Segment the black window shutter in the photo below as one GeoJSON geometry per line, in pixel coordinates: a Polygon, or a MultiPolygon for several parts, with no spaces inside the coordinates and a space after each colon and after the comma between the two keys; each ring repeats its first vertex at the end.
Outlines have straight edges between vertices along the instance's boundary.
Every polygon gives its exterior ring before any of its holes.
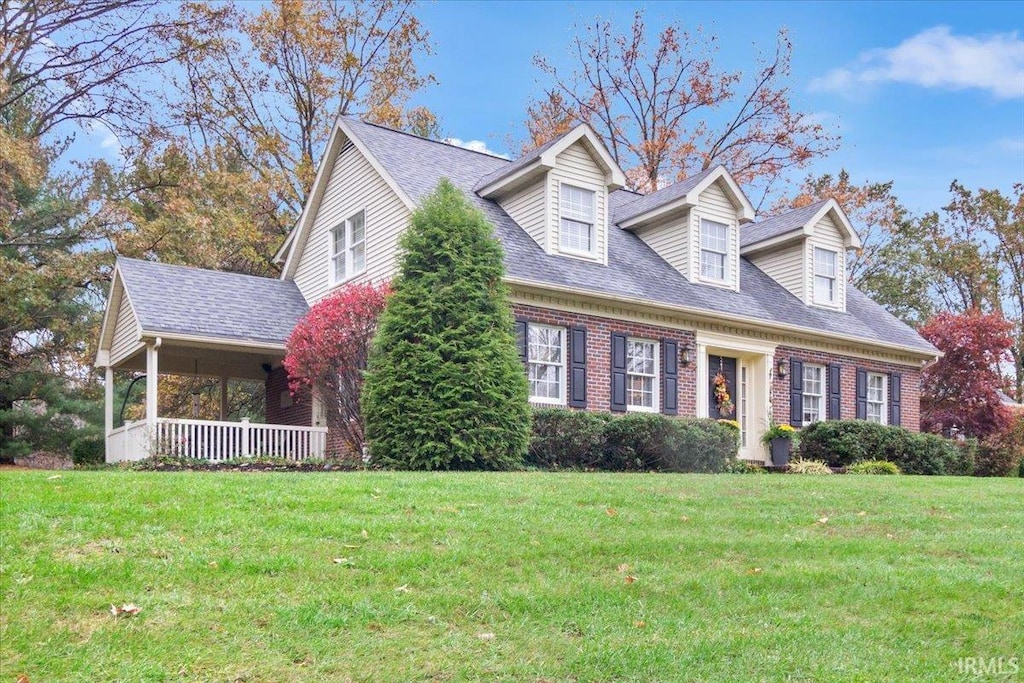
{"type": "Polygon", "coordinates": [[[515,330],[516,346],[521,362],[525,365],[528,361],[528,345],[527,322],[523,320],[515,320],[515,330]]]}
{"type": "Polygon", "coordinates": [[[892,373],[889,377],[889,395],[890,405],[889,424],[895,426],[901,426],[901,375],[897,373],[892,373]]]}
{"type": "Polygon", "coordinates": [[[802,426],[803,406],[803,363],[795,358],[790,358],[790,425],[798,428],[802,426]]]}
{"type": "Polygon", "coordinates": [[[856,374],[856,418],[863,420],[867,419],[867,371],[858,367],[856,374]]]}
{"type": "Polygon", "coordinates": [[[586,328],[571,328],[570,333],[571,342],[570,352],[569,406],[575,408],[587,408],[587,388],[586,363],[587,359],[586,340],[586,328]]]}
{"type": "Polygon", "coordinates": [[[827,419],[832,420],[837,420],[841,419],[841,368],[840,364],[829,364],[828,369],[827,385],[828,397],[827,419]]]}
{"type": "Polygon", "coordinates": [[[615,412],[626,412],[626,335],[612,333],[611,338],[611,396],[610,409],[615,412]]]}
{"type": "Polygon", "coordinates": [[[661,339],[661,345],[663,354],[662,365],[663,382],[662,387],[662,412],[667,415],[678,415],[678,344],[675,340],[661,339]]]}

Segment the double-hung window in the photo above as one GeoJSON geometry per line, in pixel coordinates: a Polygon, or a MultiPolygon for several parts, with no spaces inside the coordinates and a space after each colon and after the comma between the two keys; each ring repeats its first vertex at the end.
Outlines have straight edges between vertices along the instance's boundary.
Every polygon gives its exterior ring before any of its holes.
{"type": "Polygon", "coordinates": [[[824,412],[825,378],[825,367],[817,365],[803,364],[803,414],[802,418],[803,424],[810,424],[821,420],[824,412]]]}
{"type": "Polygon", "coordinates": [[[529,395],[531,402],[562,405],[566,402],[566,375],[565,362],[566,356],[565,345],[566,337],[565,328],[530,324],[527,328],[527,342],[529,395]]]}
{"type": "Polygon", "coordinates": [[[333,285],[343,282],[365,270],[365,212],[360,211],[344,221],[331,231],[330,246],[330,268],[333,285]]]}
{"type": "Polygon", "coordinates": [[[563,251],[588,255],[594,255],[596,246],[595,225],[595,192],[563,183],[560,187],[560,230],[559,244],[563,251]]]}
{"type": "Polygon", "coordinates": [[[882,424],[887,424],[886,406],[887,402],[887,378],[884,374],[876,373],[867,373],[867,396],[866,419],[871,422],[882,424]]]}
{"type": "Polygon", "coordinates": [[[700,259],[700,276],[704,279],[719,281],[727,281],[729,276],[729,266],[728,262],[729,248],[729,226],[702,218],[700,225],[700,240],[701,244],[700,259]]]}
{"type": "Polygon", "coordinates": [[[654,341],[628,338],[626,346],[626,366],[627,382],[626,401],[628,410],[647,411],[656,411],[658,407],[658,343],[654,341]]]}
{"type": "Polygon", "coordinates": [[[814,268],[814,301],[818,304],[835,304],[837,299],[837,284],[838,256],[837,252],[816,247],[813,254],[814,268]]]}

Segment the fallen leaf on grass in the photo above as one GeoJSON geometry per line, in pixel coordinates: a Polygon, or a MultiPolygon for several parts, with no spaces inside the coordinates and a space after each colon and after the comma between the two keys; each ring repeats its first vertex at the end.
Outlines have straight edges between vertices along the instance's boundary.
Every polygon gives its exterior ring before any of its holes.
{"type": "Polygon", "coordinates": [[[122,616],[135,616],[142,610],[133,603],[126,603],[119,606],[112,604],[110,611],[115,618],[122,616]]]}
{"type": "Polygon", "coordinates": [[[606,514],[611,517],[617,516],[618,512],[615,508],[608,507],[610,508],[606,508],[606,514]]]}
{"type": "Polygon", "coordinates": [[[404,584],[394,589],[397,592],[403,593],[407,593],[411,590],[408,586],[408,584],[404,584]]]}
{"type": "Polygon", "coordinates": [[[30,681],[27,675],[23,674],[19,674],[19,675],[16,680],[16,683],[30,683],[30,681]]]}
{"type": "Polygon", "coordinates": [[[47,480],[52,480],[61,479],[63,475],[56,474],[58,475],[52,475],[48,477],[47,476],[47,480]]]}
{"type": "Polygon", "coordinates": [[[365,539],[367,539],[369,535],[367,530],[365,529],[364,528],[361,532],[361,536],[365,539]]]}
{"type": "Polygon", "coordinates": [[[645,628],[646,624],[646,622],[642,620],[636,620],[633,625],[637,628],[645,628]]]}
{"type": "Polygon", "coordinates": [[[217,569],[219,566],[217,562],[216,561],[212,561],[208,563],[208,567],[212,569],[217,569]]]}
{"type": "Polygon", "coordinates": [[[351,559],[344,557],[337,557],[332,560],[334,564],[351,564],[351,559]]]}
{"type": "Polygon", "coordinates": [[[630,565],[626,563],[625,563],[618,565],[617,570],[618,572],[622,573],[626,572],[630,569],[630,565]]]}
{"type": "Polygon", "coordinates": [[[748,574],[758,574],[762,573],[763,569],[759,567],[755,567],[747,571],[748,574]]]}
{"type": "Polygon", "coordinates": [[[689,516],[683,515],[680,517],[681,521],[686,522],[690,520],[689,516]]]}
{"type": "Polygon", "coordinates": [[[477,633],[477,638],[484,641],[490,641],[495,639],[496,635],[493,633],[477,633]]]}
{"type": "Polygon", "coordinates": [[[344,543],[343,548],[350,549],[357,549],[361,547],[360,545],[349,544],[345,544],[344,543]]]}
{"type": "Polygon", "coordinates": [[[867,516],[867,512],[865,511],[861,511],[857,513],[857,515],[863,517],[863,516],[867,516]]]}
{"type": "Polygon", "coordinates": [[[624,578],[625,583],[630,584],[634,583],[637,579],[635,576],[631,575],[626,575],[624,578]]]}
{"type": "Polygon", "coordinates": [[[817,522],[819,524],[823,524],[821,525],[827,524],[829,520],[829,519],[828,515],[818,519],[817,522]]]}

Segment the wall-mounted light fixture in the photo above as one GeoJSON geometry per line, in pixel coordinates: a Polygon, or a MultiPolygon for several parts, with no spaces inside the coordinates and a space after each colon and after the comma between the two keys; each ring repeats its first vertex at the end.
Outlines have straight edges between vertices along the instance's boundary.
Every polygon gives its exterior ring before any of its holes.
{"type": "Polygon", "coordinates": [[[692,361],[691,354],[691,350],[689,346],[685,344],[681,346],[680,353],[680,362],[683,367],[686,367],[690,365],[692,361]]]}
{"type": "Polygon", "coordinates": [[[777,376],[781,379],[785,379],[787,375],[787,365],[785,359],[781,359],[777,361],[776,370],[777,376]]]}

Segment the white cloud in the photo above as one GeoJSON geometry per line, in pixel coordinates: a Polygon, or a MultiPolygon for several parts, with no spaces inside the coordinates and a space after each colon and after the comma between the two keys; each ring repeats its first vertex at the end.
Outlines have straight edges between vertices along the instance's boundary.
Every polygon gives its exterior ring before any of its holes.
{"type": "Polygon", "coordinates": [[[469,140],[465,141],[458,138],[449,137],[442,140],[446,143],[474,151],[505,159],[510,159],[509,155],[491,150],[487,146],[485,142],[478,140],[469,140]]]}
{"type": "Polygon", "coordinates": [[[855,64],[833,70],[810,82],[811,89],[853,95],[865,85],[888,82],[912,84],[923,87],[953,90],[978,89],[986,91],[1000,99],[1024,98],[1024,41],[1017,32],[979,36],[954,36],[948,26],[938,26],[926,30],[905,40],[895,47],[875,49],[862,53],[855,64]]]}
{"type": "Polygon", "coordinates": [[[90,121],[85,126],[90,142],[98,145],[100,149],[104,150],[104,154],[109,160],[125,162],[125,152],[120,140],[114,132],[104,124],[100,122],[90,121]]]}

